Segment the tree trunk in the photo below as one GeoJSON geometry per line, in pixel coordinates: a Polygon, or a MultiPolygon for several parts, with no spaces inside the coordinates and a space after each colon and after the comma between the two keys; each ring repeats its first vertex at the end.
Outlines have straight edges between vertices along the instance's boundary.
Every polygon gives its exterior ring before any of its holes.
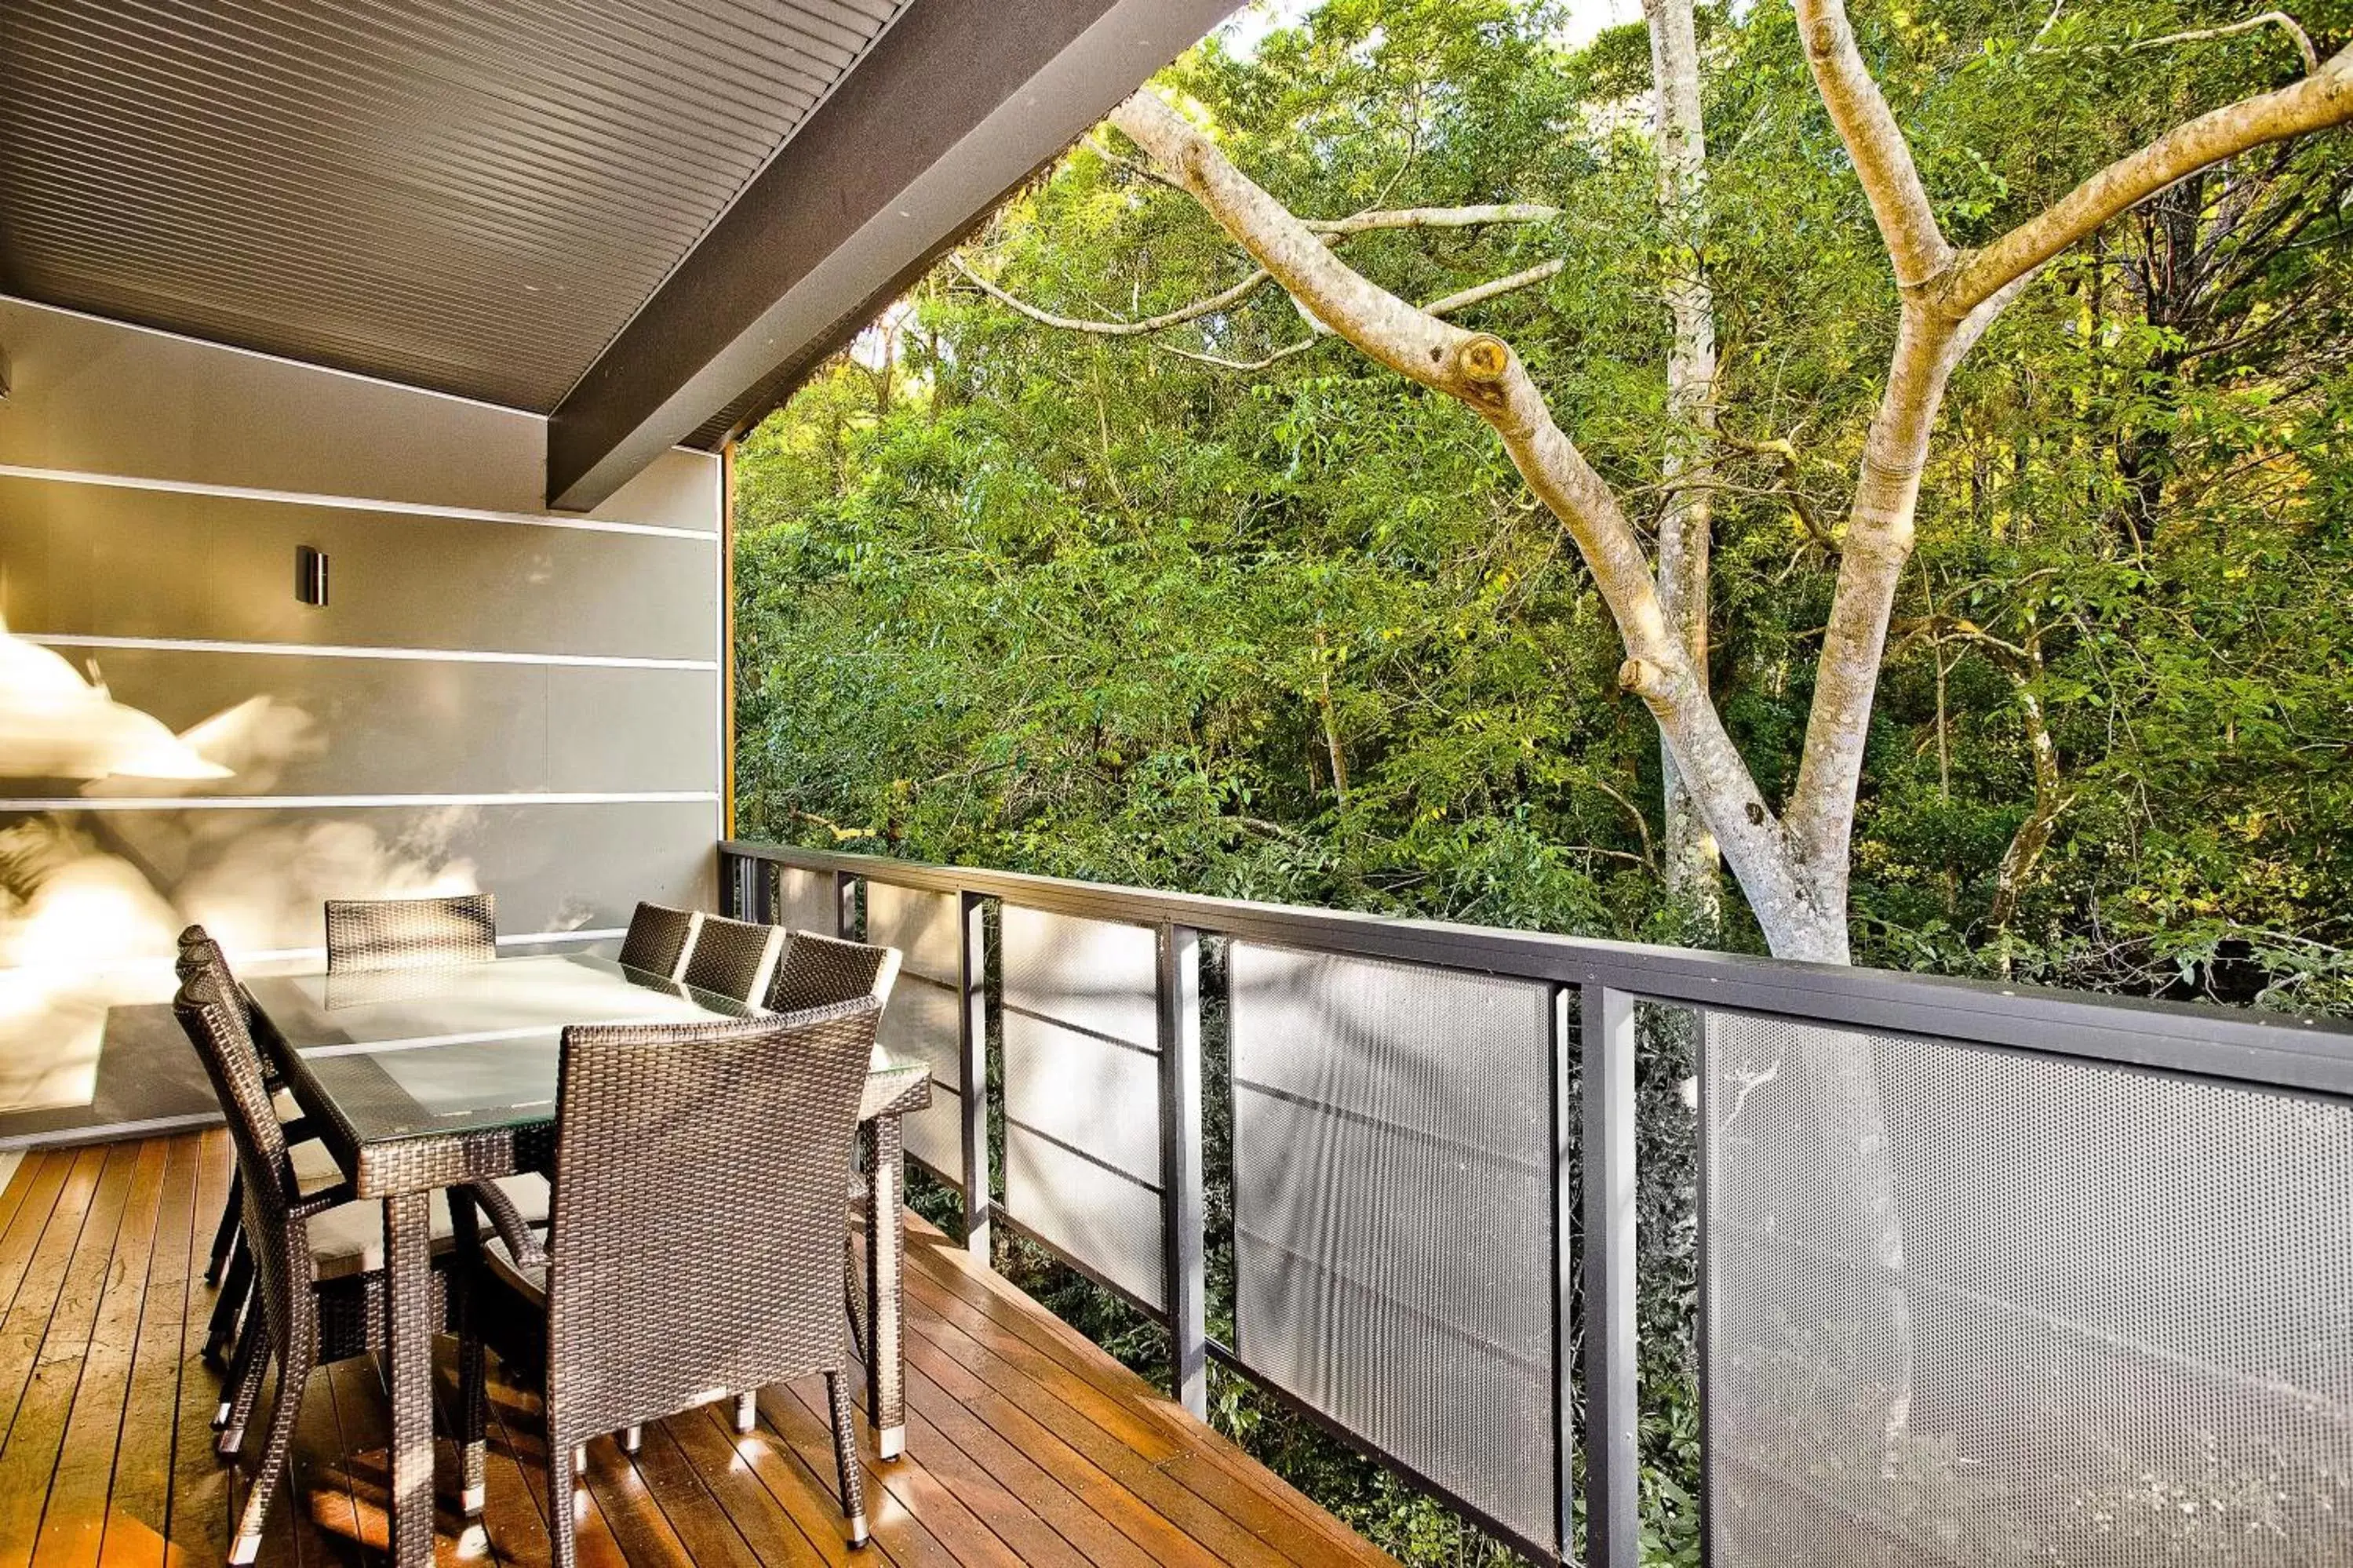
{"type": "MultiPolygon", "coordinates": [[[[1645,0],[1654,80],[1653,126],[1661,205],[1671,260],[1663,291],[1673,321],[1668,367],[1669,441],[1663,472],[1666,503],[1659,524],[1658,568],[1660,604],[1671,628],[1683,641],[1701,700],[1709,700],[1708,639],[1712,491],[1682,482],[1687,474],[1706,469],[1713,458],[1716,364],[1713,299],[1702,265],[1704,222],[1704,142],[1692,0],[1645,0]]],[[[1722,913],[1721,855],[1714,834],[1662,737],[1666,881],[1670,898],[1689,916],[1702,942],[1713,942],[1720,932],[1722,913]]]]}

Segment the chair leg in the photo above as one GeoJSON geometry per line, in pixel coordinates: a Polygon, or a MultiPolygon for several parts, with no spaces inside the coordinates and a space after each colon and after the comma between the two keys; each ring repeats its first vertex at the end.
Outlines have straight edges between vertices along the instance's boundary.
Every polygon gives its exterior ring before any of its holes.
{"type": "Polygon", "coordinates": [[[284,1472],[307,1384],[307,1364],[296,1369],[290,1358],[280,1357],[276,1395],[258,1469],[245,1503],[228,1560],[232,1565],[252,1564],[259,1554],[269,1504],[284,1472]]]}
{"type": "Polygon", "coordinates": [[[258,1403],[265,1374],[272,1356],[260,1323],[252,1323],[239,1339],[224,1389],[225,1397],[216,1414],[220,1429],[216,1450],[223,1458],[232,1458],[240,1452],[247,1426],[258,1403]]]}
{"type": "Polygon", "coordinates": [[[746,1391],[737,1394],[734,1420],[735,1428],[739,1435],[749,1434],[755,1428],[757,1421],[756,1391],[746,1391]]]}
{"type": "Polygon", "coordinates": [[[241,1173],[234,1171],[226,1203],[216,1230],[205,1281],[208,1288],[218,1288],[231,1253],[239,1238],[241,1220],[241,1173]]]}
{"type": "Polygon", "coordinates": [[[548,1523],[551,1539],[551,1568],[577,1568],[576,1543],[575,1535],[576,1472],[585,1459],[585,1448],[555,1442],[555,1434],[550,1433],[547,1447],[547,1479],[550,1508],[548,1523]]]}
{"type": "Polygon", "coordinates": [[[826,1373],[827,1392],[842,1508],[847,1522],[849,1545],[856,1549],[868,1542],[870,1531],[864,1506],[862,1477],[856,1449],[853,1413],[844,1372],[826,1373]]]}
{"type": "Polygon", "coordinates": [[[640,1452],[642,1442],[642,1426],[632,1426],[624,1429],[619,1437],[619,1447],[626,1455],[636,1456],[640,1452]]]}
{"type": "Polygon", "coordinates": [[[218,1367],[237,1342],[239,1317],[245,1313],[253,1290],[253,1259],[240,1231],[232,1237],[231,1258],[226,1270],[225,1279],[210,1314],[205,1360],[218,1367]]]}
{"type": "Polygon", "coordinates": [[[862,1363],[866,1358],[864,1328],[861,1321],[863,1282],[855,1254],[845,1249],[844,1297],[852,1347],[858,1360],[862,1363]]]}

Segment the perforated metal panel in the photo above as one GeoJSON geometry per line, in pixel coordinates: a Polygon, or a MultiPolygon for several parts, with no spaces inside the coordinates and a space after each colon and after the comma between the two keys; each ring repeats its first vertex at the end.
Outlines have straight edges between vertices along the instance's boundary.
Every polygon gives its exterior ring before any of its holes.
{"type": "Polygon", "coordinates": [[[1070,918],[1006,904],[1001,914],[1006,1205],[1008,1215],[1072,1258],[1150,1305],[1165,1303],[1156,1005],[1157,937],[1152,929],[1070,918]]]}
{"type": "Polygon", "coordinates": [[[931,1065],[934,1089],[931,1107],[902,1120],[906,1152],[943,1181],[962,1184],[960,1020],[961,1016],[959,898],[947,894],[897,888],[869,879],[865,889],[867,941],[902,951],[902,967],[878,1035],[884,1052],[904,1059],[923,1059],[931,1065]]]}
{"type": "Polygon", "coordinates": [[[1231,951],[1234,1200],[1237,1256],[1236,1348],[1246,1365],[1533,1541],[1551,1539],[1555,1520],[1550,996],[1543,986],[1442,971],[1235,943],[1231,951]]]}
{"type": "Polygon", "coordinates": [[[2103,1568],[2181,1563],[2287,1568],[2353,1563],[2353,1107],[2214,1082],[1939,1042],[1722,1016],[1709,1019],[1704,1047],[1709,1492],[1715,1562],[1731,1568],[2012,1563],[2103,1568]]]}
{"type": "Polygon", "coordinates": [[[839,935],[840,918],[836,874],[780,866],[773,868],[778,876],[776,896],[776,920],[788,929],[810,931],[826,936],[839,935]]]}

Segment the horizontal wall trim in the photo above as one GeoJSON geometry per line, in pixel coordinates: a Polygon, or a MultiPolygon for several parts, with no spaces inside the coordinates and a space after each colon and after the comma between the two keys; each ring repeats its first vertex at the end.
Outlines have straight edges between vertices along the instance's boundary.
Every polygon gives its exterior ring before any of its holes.
{"type": "Polygon", "coordinates": [[[652,536],[718,543],[720,533],[662,525],[600,520],[584,516],[524,513],[367,497],[341,496],[0,463],[0,478],[6,478],[257,501],[586,531],[652,536]]]}
{"type": "Polygon", "coordinates": [[[323,809],[357,807],[617,805],[651,804],[717,804],[720,797],[716,791],[586,793],[523,792],[451,795],[377,795],[253,796],[89,796],[0,799],[0,813],[39,813],[85,811],[135,811],[323,809]]]}
{"type": "Polygon", "coordinates": [[[313,658],[502,664],[579,668],[670,670],[716,673],[720,667],[716,659],[667,658],[628,656],[576,655],[488,650],[233,641],[211,639],[17,632],[22,640],[55,647],[177,651],[313,658]]]}
{"type": "MultiPolygon", "coordinates": [[[[497,935],[495,941],[500,947],[534,947],[571,942],[595,942],[625,939],[628,928],[596,928],[527,933],[497,935]]],[[[108,973],[140,969],[168,959],[169,953],[151,953],[78,963],[68,961],[45,964],[45,970],[78,973],[108,973]]],[[[234,951],[227,955],[238,965],[302,962],[325,963],[326,951],[323,946],[234,951]]],[[[22,965],[0,964],[0,973],[22,965]]]]}

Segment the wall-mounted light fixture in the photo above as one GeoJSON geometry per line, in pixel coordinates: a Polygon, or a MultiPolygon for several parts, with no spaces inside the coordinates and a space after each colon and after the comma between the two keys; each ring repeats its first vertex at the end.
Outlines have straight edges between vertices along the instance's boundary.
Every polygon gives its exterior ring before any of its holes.
{"type": "Polygon", "coordinates": [[[296,597],[301,604],[324,607],[329,602],[328,556],[322,552],[308,544],[297,546],[296,554],[296,597]]]}

